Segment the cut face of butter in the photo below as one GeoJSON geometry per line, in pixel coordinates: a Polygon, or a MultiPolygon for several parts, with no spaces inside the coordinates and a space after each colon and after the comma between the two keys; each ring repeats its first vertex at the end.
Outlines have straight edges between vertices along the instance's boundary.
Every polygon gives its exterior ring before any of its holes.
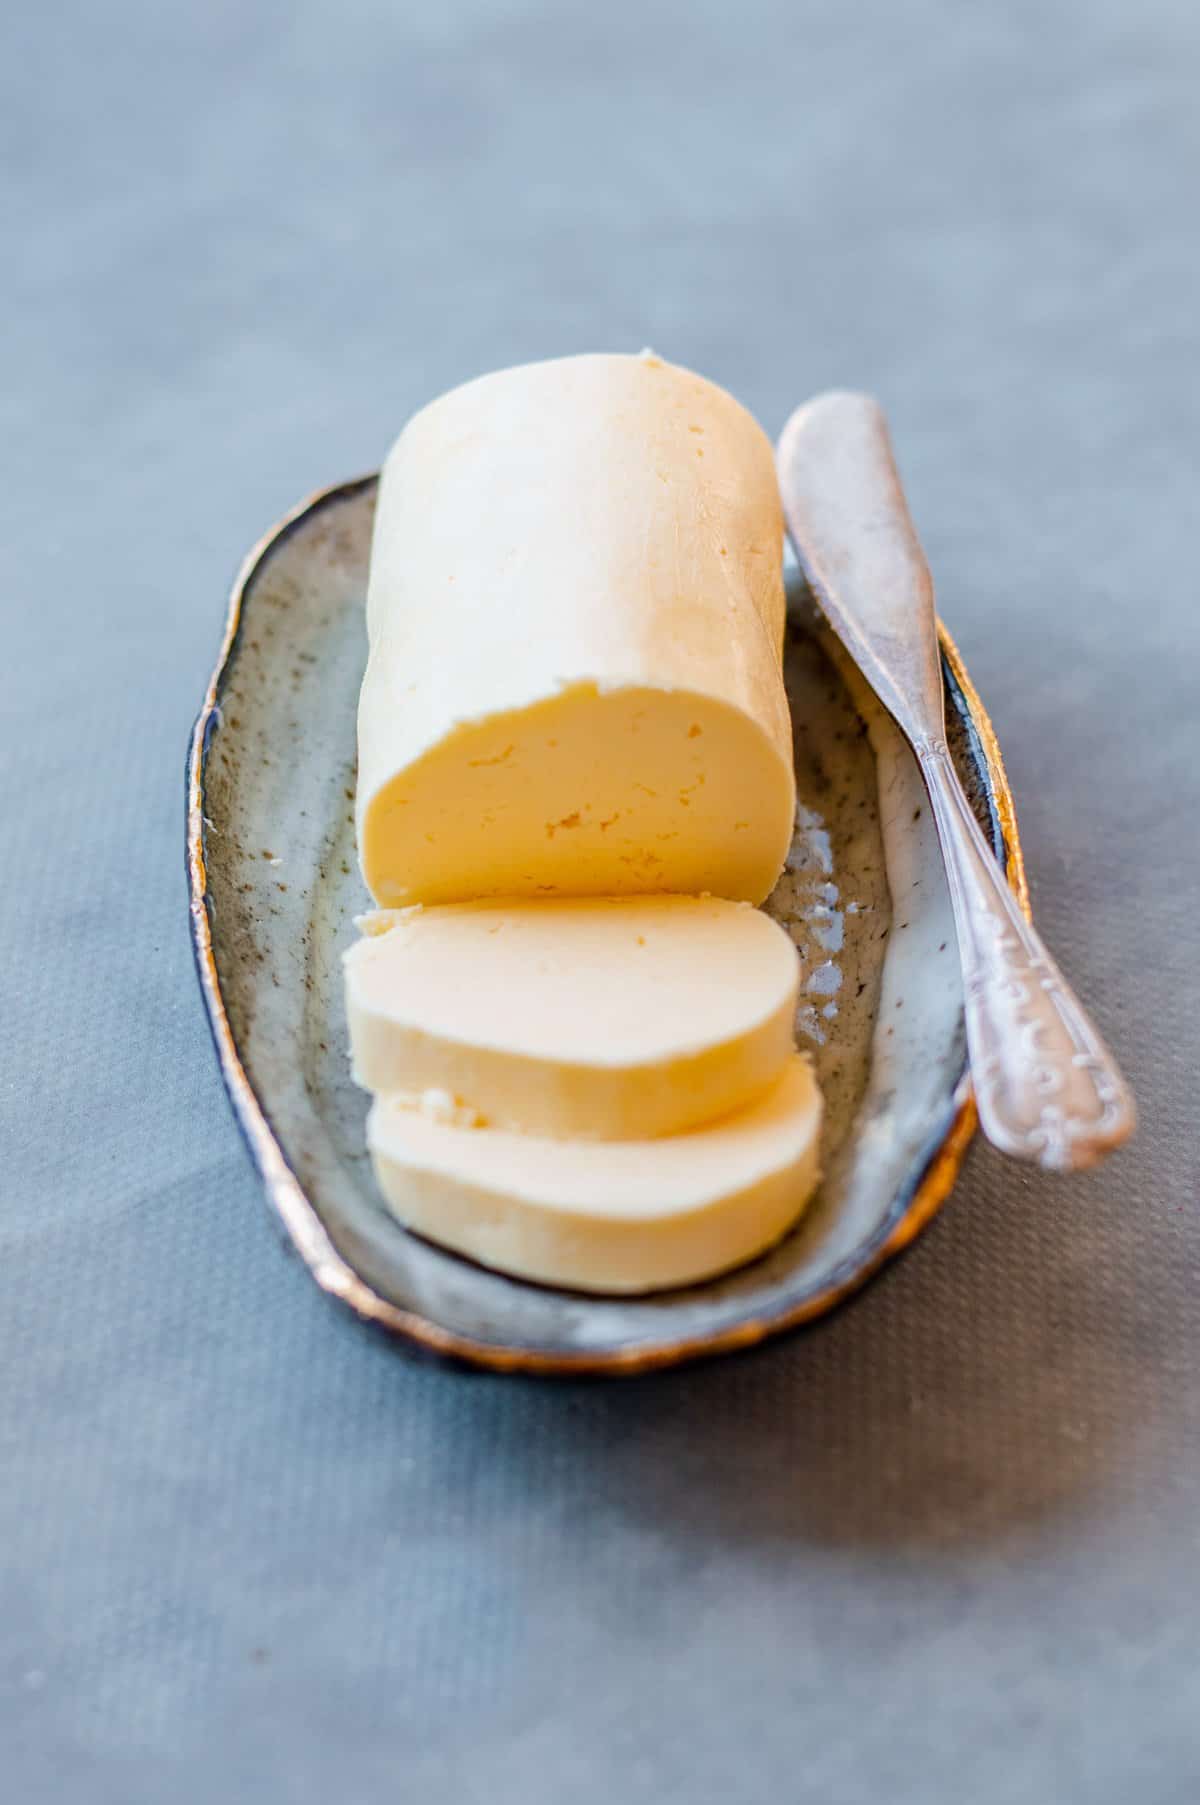
{"type": "Polygon", "coordinates": [[[384,906],[502,896],[701,892],[759,902],[770,892],[787,851],[795,813],[791,733],[782,676],[782,520],[770,444],[751,416],[715,384],[651,357],[595,355],[531,365],[486,376],[437,400],[412,419],[386,461],[378,501],[368,594],[369,657],[359,705],[358,847],[368,888],[384,906]]]}
{"type": "Polygon", "coordinates": [[[596,1144],[537,1139],[490,1129],[449,1126],[387,1098],[377,1099],[368,1118],[368,1139],[378,1183],[395,1216],[418,1233],[487,1265],[526,1279],[592,1291],[633,1293],[684,1284],[733,1268],[768,1248],[796,1222],[817,1183],[821,1099],[806,1061],[794,1054],[778,1080],[746,1109],[689,1133],[652,1141],[596,1144]]]}
{"type": "Polygon", "coordinates": [[[707,898],[661,897],[444,905],[375,916],[345,959],[346,998],[355,1077],[375,1092],[441,1093],[490,1126],[557,1138],[640,1140],[675,1133],[739,1108],[775,1080],[793,1050],[793,1026],[799,971],[795,947],[780,927],[747,905],[707,898]]]}

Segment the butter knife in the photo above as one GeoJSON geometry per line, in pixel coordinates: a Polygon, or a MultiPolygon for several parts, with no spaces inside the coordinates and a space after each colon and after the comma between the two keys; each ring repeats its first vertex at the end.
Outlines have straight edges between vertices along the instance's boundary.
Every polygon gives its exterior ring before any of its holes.
{"type": "Polygon", "coordinates": [[[931,802],[948,876],[963,974],[968,1049],[980,1123],[989,1140],[1006,1153],[1058,1172],[1087,1168],[1128,1138],[1136,1125],[1133,1099],[1098,1031],[1019,907],[977,823],[948,752],[932,579],[899,480],[882,407],[869,395],[831,391],[802,406],[791,416],[778,443],[777,462],[787,527],[806,579],[833,629],[913,747],[931,802]]]}

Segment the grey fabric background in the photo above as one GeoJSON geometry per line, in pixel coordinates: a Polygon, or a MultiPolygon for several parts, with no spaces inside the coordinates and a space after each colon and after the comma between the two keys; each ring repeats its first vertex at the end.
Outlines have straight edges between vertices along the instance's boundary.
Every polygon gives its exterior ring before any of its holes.
{"type": "Polygon", "coordinates": [[[552,5],[551,0],[25,3],[5,9],[3,375],[0,1187],[0,1791],[19,1805],[419,1800],[646,1805],[1194,1801],[1200,1792],[1200,1157],[1197,1138],[1200,671],[1195,542],[1200,449],[1200,9],[1190,0],[552,5]],[[1144,1114],[1138,1143],[1086,1182],[1040,1180],[978,1149],[951,1206],[909,1258],[827,1326],[749,1358],[630,1385],[489,1380],[409,1363],[330,1307],[279,1250],[223,1099],[192,978],[182,874],[183,743],[216,649],[228,580],[247,545],[307,489],[373,466],[410,409],[458,379],[529,356],[648,343],[732,386],[774,431],[798,398],[833,382],[874,387],[885,398],[947,615],[998,725],[1019,800],[1039,919],[1129,1066],[1144,1114]]]}

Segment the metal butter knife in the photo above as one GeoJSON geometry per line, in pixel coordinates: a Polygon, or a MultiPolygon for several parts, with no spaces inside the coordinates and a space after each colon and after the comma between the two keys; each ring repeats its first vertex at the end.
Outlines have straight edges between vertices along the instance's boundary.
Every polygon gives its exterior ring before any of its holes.
{"type": "Polygon", "coordinates": [[[971,810],[946,746],[942,677],[931,575],[907,508],[881,406],[868,395],[835,391],[818,397],[793,413],[778,443],[777,464],[787,526],[805,576],[828,620],[916,752],[932,805],[948,875],[964,979],[967,1040],[980,1123],[989,1139],[1004,1152],[1059,1172],[1088,1167],[1129,1137],[1136,1122],[1132,1098],[1099,1033],[1017,905],[971,810]]]}

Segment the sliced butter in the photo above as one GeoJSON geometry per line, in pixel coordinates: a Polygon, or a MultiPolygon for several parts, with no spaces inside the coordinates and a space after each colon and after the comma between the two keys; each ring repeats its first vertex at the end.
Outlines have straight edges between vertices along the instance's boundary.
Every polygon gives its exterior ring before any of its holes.
{"type": "Polygon", "coordinates": [[[797,1220],[817,1183],[821,1102],[807,1061],[794,1054],[778,1080],[748,1108],[689,1133],[651,1141],[596,1144],[530,1138],[497,1130],[447,1125],[389,1098],[377,1098],[368,1119],[368,1139],[378,1183],[392,1211],[405,1225],[438,1243],[511,1275],[588,1291],[634,1293],[693,1282],[737,1266],[774,1244],[797,1220]]]}
{"type": "Polygon", "coordinates": [[[752,417],[719,386],[653,357],[585,355],[498,372],[450,392],[413,417],[387,459],[379,492],[368,594],[369,657],[359,706],[358,846],[368,888],[383,906],[495,896],[704,892],[761,902],[777,878],[793,831],[794,789],[790,726],[782,675],[782,520],[770,444],[752,417]]]}
{"type": "Polygon", "coordinates": [[[435,1097],[442,1115],[448,1108],[495,1127],[560,1138],[639,1140],[672,1134],[739,1108],[776,1079],[791,1054],[799,969],[795,946],[779,926],[747,905],[707,898],[663,897],[442,905],[374,916],[345,959],[346,1000],[355,1077],[373,1091],[435,1097]]]}

